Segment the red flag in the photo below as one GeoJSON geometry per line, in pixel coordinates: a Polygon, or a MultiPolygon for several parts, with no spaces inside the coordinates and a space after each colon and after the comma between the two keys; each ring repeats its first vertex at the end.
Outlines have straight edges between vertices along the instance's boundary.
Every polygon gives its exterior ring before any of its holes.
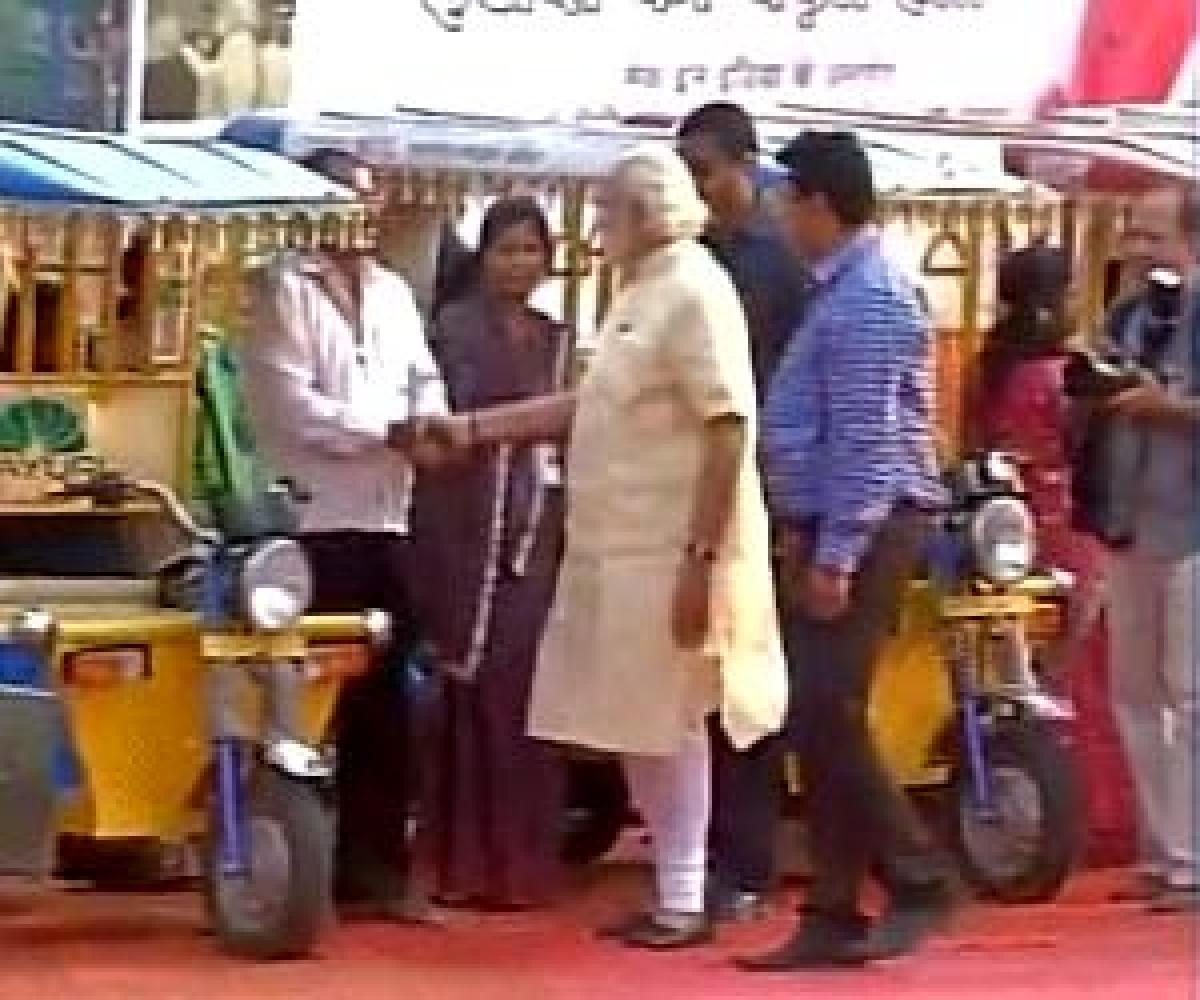
{"type": "Polygon", "coordinates": [[[1072,75],[1058,98],[1070,104],[1157,103],[1168,99],[1196,36],[1197,0],[1089,0],[1077,43],[1072,75]]]}

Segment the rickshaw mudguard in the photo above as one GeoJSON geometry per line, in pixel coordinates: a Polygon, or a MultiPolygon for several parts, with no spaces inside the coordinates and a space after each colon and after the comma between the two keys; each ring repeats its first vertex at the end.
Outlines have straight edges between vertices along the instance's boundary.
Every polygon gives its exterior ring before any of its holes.
{"type": "MultiPolygon", "coordinates": [[[[60,831],[98,838],[180,841],[204,828],[206,820],[197,791],[204,783],[211,754],[207,713],[208,695],[206,654],[234,661],[260,661],[264,652],[289,653],[297,660],[306,659],[313,645],[366,642],[368,635],[363,615],[317,615],[305,617],[290,634],[272,637],[249,633],[205,633],[195,615],[186,612],[145,610],[103,618],[73,617],[62,608],[54,658],[54,672],[83,779],[79,795],[64,811],[60,831]],[[117,650],[140,652],[147,667],[140,676],[105,686],[72,683],[70,666],[79,653],[117,650]]],[[[323,744],[342,682],[337,678],[313,677],[305,684],[300,713],[301,736],[316,747],[323,744]]],[[[247,682],[241,695],[248,718],[260,711],[256,686],[247,682]]]]}
{"type": "MultiPolygon", "coordinates": [[[[916,789],[946,784],[950,774],[939,748],[948,727],[953,729],[955,709],[949,674],[944,665],[941,641],[939,609],[935,592],[924,580],[914,581],[905,591],[894,623],[881,651],[868,704],[868,722],[883,763],[904,788],[916,789]]],[[[788,774],[787,785],[795,791],[805,784],[802,771],[788,774]]],[[[787,766],[798,766],[792,758],[787,766]]]]}
{"type": "Polygon", "coordinates": [[[912,583],[903,596],[893,628],[881,652],[868,707],[870,725],[881,757],[900,783],[906,787],[921,787],[945,781],[946,773],[938,764],[937,745],[947,724],[954,716],[954,703],[949,674],[944,665],[938,599],[932,588],[922,579],[912,583]]]}

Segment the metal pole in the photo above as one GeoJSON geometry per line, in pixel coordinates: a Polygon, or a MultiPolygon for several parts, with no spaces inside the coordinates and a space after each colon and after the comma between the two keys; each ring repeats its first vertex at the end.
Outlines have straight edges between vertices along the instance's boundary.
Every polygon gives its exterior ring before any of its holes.
{"type": "Polygon", "coordinates": [[[128,23],[126,30],[128,40],[124,102],[123,131],[131,133],[137,131],[140,126],[143,103],[144,71],[147,52],[148,12],[148,0],[128,0],[128,23]]]}
{"type": "Polygon", "coordinates": [[[122,82],[119,77],[121,69],[120,61],[124,53],[128,51],[128,26],[117,23],[116,10],[113,0],[104,0],[97,13],[95,29],[101,46],[100,59],[101,116],[100,127],[106,131],[118,131],[121,127],[122,82]]]}
{"type": "Polygon", "coordinates": [[[46,9],[50,24],[50,57],[51,67],[50,78],[47,82],[51,90],[51,98],[43,107],[41,114],[43,124],[72,127],[80,123],[75,119],[78,109],[70,106],[67,99],[69,72],[68,63],[68,50],[66,42],[67,12],[64,0],[51,0],[46,9]]]}

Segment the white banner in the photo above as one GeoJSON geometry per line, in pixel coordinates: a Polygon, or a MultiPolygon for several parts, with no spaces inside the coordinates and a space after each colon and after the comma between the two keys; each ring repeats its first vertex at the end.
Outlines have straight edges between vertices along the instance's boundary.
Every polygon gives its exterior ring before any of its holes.
{"type": "Polygon", "coordinates": [[[294,99],[302,110],[388,111],[398,106],[531,117],[614,110],[622,114],[676,111],[720,97],[765,110],[783,102],[883,110],[1028,108],[1068,63],[1085,0],[299,0],[294,47],[294,99]]]}

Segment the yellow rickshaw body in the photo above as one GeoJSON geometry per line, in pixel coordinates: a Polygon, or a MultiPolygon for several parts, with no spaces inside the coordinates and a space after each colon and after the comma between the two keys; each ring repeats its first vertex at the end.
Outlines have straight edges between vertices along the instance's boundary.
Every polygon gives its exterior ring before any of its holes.
{"type": "MultiPolygon", "coordinates": [[[[208,665],[219,662],[244,662],[248,668],[272,655],[302,662],[310,655],[310,643],[366,641],[360,616],[310,616],[293,633],[272,637],[206,631],[194,614],[145,608],[105,608],[98,614],[59,605],[48,608],[62,624],[54,656],[54,676],[65,708],[72,746],[80,766],[80,788],[64,805],[62,832],[98,839],[152,839],[176,843],[203,832],[207,823],[206,775],[210,757],[207,711],[208,665]],[[103,684],[73,684],[65,667],[76,654],[132,649],[145,657],[145,675],[103,684]]],[[[305,687],[300,707],[301,737],[316,746],[324,742],[340,686],[337,677],[314,677],[305,687]]],[[[252,725],[258,716],[258,692],[247,682],[243,693],[245,717],[252,725]]]]}
{"type": "Polygon", "coordinates": [[[901,782],[907,786],[920,786],[944,783],[946,771],[936,763],[936,747],[953,718],[954,705],[949,673],[943,658],[940,608],[938,598],[924,581],[917,581],[910,586],[902,603],[895,627],[885,646],[872,690],[868,714],[879,752],[901,782]]]}

